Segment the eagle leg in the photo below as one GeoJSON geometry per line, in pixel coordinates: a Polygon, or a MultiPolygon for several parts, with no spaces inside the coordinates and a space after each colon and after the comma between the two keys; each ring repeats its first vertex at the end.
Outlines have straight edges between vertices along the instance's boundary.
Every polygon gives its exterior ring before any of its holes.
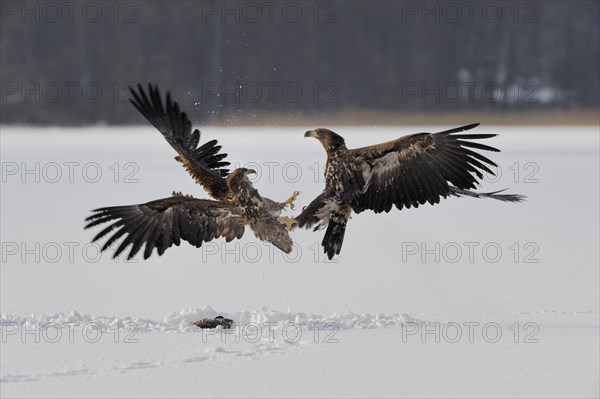
{"type": "Polygon", "coordinates": [[[295,208],[294,201],[296,200],[300,193],[299,191],[295,191],[288,199],[283,202],[285,205],[289,205],[289,206],[292,210],[295,208]]]}
{"type": "Polygon", "coordinates": [[[289,231],[291,230],[298,225],[298,222],[294,219],[290,218],[286,216],[279,216],[278,219],[279,223],[280,223],[286,226],[287,230],[289,231]]]}

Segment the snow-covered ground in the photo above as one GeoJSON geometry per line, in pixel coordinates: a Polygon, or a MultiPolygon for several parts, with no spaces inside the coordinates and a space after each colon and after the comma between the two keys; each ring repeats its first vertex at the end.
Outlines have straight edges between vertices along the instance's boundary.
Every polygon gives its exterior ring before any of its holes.
{"type": "MultiPolygon", "coordinates": [[[[293,231],[296,249],[288,256],[256,240],[249,231],[239,242],[215,241],[198,250],[184,243],[146,261],[113,260],[88,243],[98,230],[83,231],[84,219],[96,207],[146,202],[169,195],[174,190],[206,197],[173,158],[174,152],[153,128],[29,128],[1,127],[2,182],[1,203],[1,391],[2,397],[219,396],[355,396],[532,397],[599,396],[599,127],[479,127],[477,131],[501,134],[488,142],[503,151],[491,156],[500,166],[501,177],[488,176],[482,186],[484,192],[504,188],[529,196],[524,204],[509,204],[488,200],[447,198],[442,204],[380,215],[366,212],[352,217],[340,258],[327,262],[319,247],[323,232],[293,231]],[[236,329],[204,331],[188,326],[191,321],[220,314],[237,321],[236,329]]],[[[306,128],[203,128],[203,141],[217,137],[232,162],[259,170],[255,185],[262,194],[281,201],[299,189],[298,208],[305,205],[323,189],[322,168],[326,156],[317,141],[302,138],[306,128]]],[[[352,148],[384,141],[409,133],[449,128],[447,127],[334,127],[352,148]]]]}

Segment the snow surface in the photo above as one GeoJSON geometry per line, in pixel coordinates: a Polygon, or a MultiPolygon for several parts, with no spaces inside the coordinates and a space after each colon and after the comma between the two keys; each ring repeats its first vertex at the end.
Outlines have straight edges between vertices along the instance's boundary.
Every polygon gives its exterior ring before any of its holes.
{"type": "MultiPolygon", "coordinates": [[[[2,397],[228,396],[561,397],[599,397],[599,127],[478,127],[479,132],[501,133],[489,143],[503,150],[491,156],[500,165],[500,179],[486,178],[481,191],[504,189],[529,196],[526,203],[512,204],[473,199],[447,199],[440,204],[381,215],[365,212],[351,219],[340,258],[327,262],[319,247],[323,232],[293,231],[296,248],[289,257],[257,241],[249,231],[240,241],[227,244],[217,241],[198,250],[184,243],[146,261],[111,260],[110,252],[99,256],[88,242],[99,230],[83,231],[83,219],[96,207],[140,203],[170,195],[173,190],[206,197],[173,159],[173,151],[153,128],[40,128],[2,126],[1,139],[2,173],[1,207],[2,261],[0,272],[2,327],[0,389],[2,397]],[[194,320],[218,315],[236,320],[236,329],[205,331],[187,325],[194,320]],[[103,175],[94,184],[97,168],[103,175]]],[[[217,137],[231,161],[260,170],[255,185],[262,194],[281,201],[300,189],[296,212],[321,191],[324,153],[317,141],[303,138],[303,132],[318,126],[299,128],[203,128],[203,141],[217,137]]],[[[352,148],[386,141],[406,133],[441,130],[449,127],[334,127],[352,148]]]]}

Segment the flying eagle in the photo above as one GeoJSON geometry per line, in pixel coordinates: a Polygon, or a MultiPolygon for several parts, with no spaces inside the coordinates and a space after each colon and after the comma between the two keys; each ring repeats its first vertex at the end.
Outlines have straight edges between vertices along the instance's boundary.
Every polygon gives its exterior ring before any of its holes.
{"type": "Polygon", "coordinates": [[[340,253],[348,220],[352,212],[359,213],[369,209],[376,213],[389,212],[393,206],[399,209],[417,207],[428,202],[432,205],[449,196],[464,196],[495,199],[508,202],[521,202],[525,196],[513,194],[498,194],[501,192],[480,193],[471,191],[483,176],[482,171],[495,175],[487,165],[497,166],[494,162],[474,150],[499,152],[498,149],[469,140],[490,139],[496,134],[475,134],[461,133],[474,128],[480,124],[472,124],[436,133],[420,133],[409,135],[381,144],[355,149],[348,149],[343,138],[330,130],[322,128],[306,132],[304,137],[313,137],[320,141],[327,154],[324,191],[307,206],[296,219],[300,227],[326,230],[322,245],[329,259],[340,253]]]}
{"type": "Polygon", "coordinates": [[[181,239],[199,248],[204,243],[223,236],[227,242],[242,237],[246,225],[250,226],[257,238],[271,243],[286,253],[292,252],[292,241],[288,233],[294,221],[279,215],[288,204],[293,210],[293,202],[299,193],[297,191],[283,204],[261,196],[249,180],[248,175],[256,172],[251,169],[239,168],[231,172],[225,167],[230,164],[223,159],[228,155],[220,152],[221,148],[214,139],[198,147],[201,132],[196,128],[192,133],[192,125],[185,112],[181,112],[177,103],[167,93],[165,107],[157,87],[149,85],[148,96],[140,84],[137,92],[131,87],[132,98],[131,103],[151,124],[155,126],[178,154],[175,159],[180,162],[189,173],[215,200],[200,199],[174,192],[171,197],[155,200],[144,204],[108,207],[96,209],[86,220],[86,229],[107,222],[111,223],[93,238],[92,243],[116,230],[101,248],[102,252],[123,236],[125,236],[112,257],[116,257],[131,244],[128,260],[136,255],[145,243],[144,259],[150,257],[155,247],[160,257],[173,244],[179,246],[181,239]]]}

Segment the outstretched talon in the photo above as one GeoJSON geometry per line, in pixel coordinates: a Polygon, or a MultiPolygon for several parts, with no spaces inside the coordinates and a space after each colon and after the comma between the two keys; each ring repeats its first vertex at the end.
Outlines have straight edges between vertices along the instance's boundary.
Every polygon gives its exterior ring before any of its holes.
{"type": "Polygon", "coordinates": [[[292,209],[292,211],[295,207],[294,202],[299,195],[300,193],[299,191],[295,191],[284,203],[285,205],[289,205],[290,209],[292,209]]]}
{"type": "Polygon", "coordinates": [[[279,215],[278,220],[280,223],[285,225],[288,231],[292,230],[292,229],[298,225],[298,223],[295,219],[287,217],[288,216],[280,216],[279,215]]]}

